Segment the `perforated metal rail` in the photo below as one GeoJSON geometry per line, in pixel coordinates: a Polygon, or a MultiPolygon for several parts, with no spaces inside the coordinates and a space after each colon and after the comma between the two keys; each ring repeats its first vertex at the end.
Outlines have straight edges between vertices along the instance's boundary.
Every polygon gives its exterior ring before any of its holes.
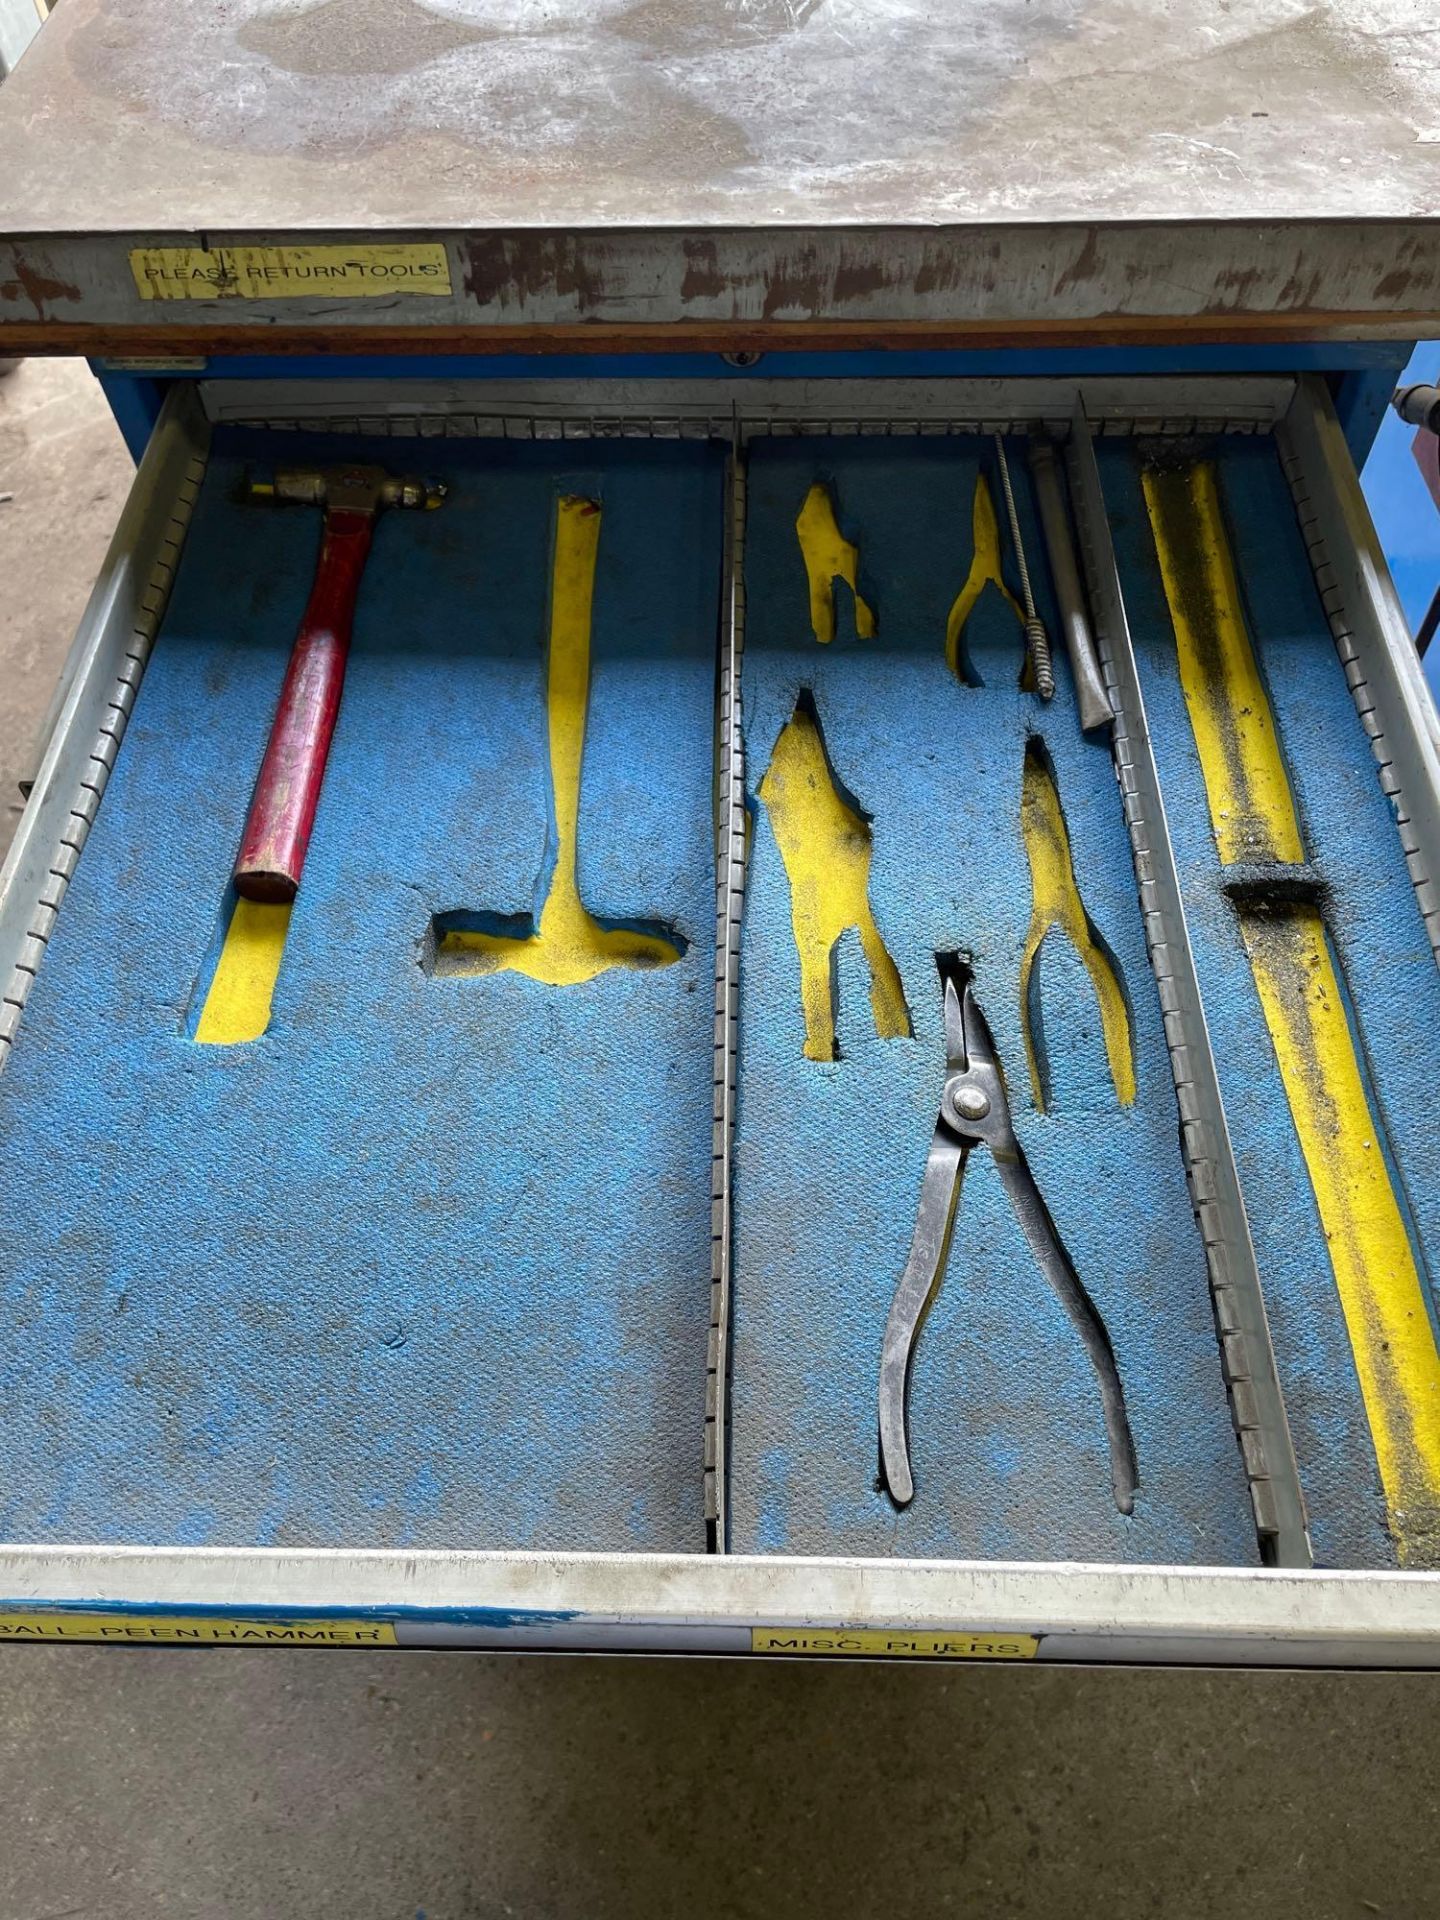
{"type": "Polygon", "coordinates": [[[722,628],[717,691],[718,750],[714,1095],[711,1216],[711,1308],[708,1352],[705,1448],[705,1513],[711,1550],[723,1553],[727,1547],[727,1420],[731,1261],[731,1170],[738,1068],[740,932],[746,861],[744,748],[741,721],[741,676],[745,623],[746,466],[742,449],[733,447],[728,477],[722,628]]]}
{"type": "Polygon", "coordinates": [[[66,671],[67,689],[40,764],[31,797],[0,878],[0,1072],[5,1066],[61,905],[110,778],[155,637],[169,600],[186,532],[205,472],[207,432],[192,397],[182,392],[169,405],[133,489],[76,636],[66,671]]]}
{"type": "MultiPolygon", "coordinates": [[[[611,416],[597,410],[545,417],[527,409],[515,412],[430,412],[237,418],[226,423],[259,430],[449,440],[500,439],[539,443],[583,440],[668,439],[700,441],[729,438],[735,423],[731,407],[705,412],[628,412],[611,416]]],[[[742,416],[740,439],[813,437],[934,438],[1022,433],[1040,425],[1059,433],[1065,425],[1063,412],[889,419],[850,413],[782,417],[742,416]]],[[[1193,415],[1108,417],[1102,426],[1105,436],[1139,433],[1160,436],[1270,433],[1276,424],[1268,418],[1193,415]]]]}
{"type": "Polygon", "coordinates": [[[1195,378],[929,378],[747,378],[737,382],[700,378],[547,379],[339,381],[204,381],[199,388],[208,418],[215,423],[294,432],[337,432],[354,435],[540,441],[605,438],[749,439],[770,436],[949,436],[1024,431],[1039,425],[1064,433],[1080,392],[1097,432],[1166,434],[1268,432],[1285,414],[1296,385],[1289,377],[1248,375],[1195,378]]]}
{"type": "Polygon", "coordinates": [[[1401,618],[1351,462],[1336,456],[1341,434],[1327,395],[1304,382],[1276,439],[1322,604],[1360,721],[1370,742],[1382,787],[1392,803],[1397,831],[1433,952],[1440,965],[1440,814],[1436,805],[1436,781],[1440,766],[1440,723],[1422,686],[1408,627],[1401,618]],[[1397,708],[1411,707],[1402,726],[1397,708]],[[1387,625],[1393,645],[1384,645],[1387,625]]]}

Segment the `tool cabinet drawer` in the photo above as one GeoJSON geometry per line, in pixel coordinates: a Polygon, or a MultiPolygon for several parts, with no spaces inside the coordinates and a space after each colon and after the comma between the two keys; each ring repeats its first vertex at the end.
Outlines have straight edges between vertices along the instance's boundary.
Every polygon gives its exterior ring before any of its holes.
{"type": "Polygon", "coordinates": [[[0,1632],[16,1638],[536,1646],[973,1657],[1435,1664],[1440,1657],[1440,1164],[1427,1106],[1440,1059],[1437,729],[1323,388],[1303,380],[746,382],[741,402],[712,382],[486,382],[485,399],[427,384],[209,382],[171,395],[75,645],[55,723],[0,889],[0,1361],[6,1381],[0,1632]]]}

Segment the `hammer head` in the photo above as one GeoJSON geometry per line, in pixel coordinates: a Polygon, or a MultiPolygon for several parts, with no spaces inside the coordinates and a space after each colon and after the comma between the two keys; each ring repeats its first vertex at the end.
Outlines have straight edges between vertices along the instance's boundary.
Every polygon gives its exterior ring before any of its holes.
{"type": "Polygon", "coordinates": [[[303,503],[341,511],[373,514],[385,506],[433,509],[443,504],[447,490],[443,483],[428,481],[412,475],[394,476],[377,466],[357,464],[324,468],[277,469],[273,482],[249,480],[245,492],[249,499],[281,503],[303,503]]]}

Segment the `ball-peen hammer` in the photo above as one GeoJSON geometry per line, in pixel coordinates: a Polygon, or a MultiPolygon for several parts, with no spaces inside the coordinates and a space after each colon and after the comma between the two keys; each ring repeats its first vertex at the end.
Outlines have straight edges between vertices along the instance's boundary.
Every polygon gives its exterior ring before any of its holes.
{"type": "Polygon", "coordinates": [[[236,893],[244,899],[273,903],[290,902],[297,892],[313,824],[343,686],[358,592],[379,510],[387,506],[430,509],[442,505],[446,488],[414,477],[396,477],[373,465],[277,471],[273,482],[248,482],[250,499],[317,505],[324,509],[321,546],[310,596],[295,640],[252,799],[233,876],[236,893]]]}

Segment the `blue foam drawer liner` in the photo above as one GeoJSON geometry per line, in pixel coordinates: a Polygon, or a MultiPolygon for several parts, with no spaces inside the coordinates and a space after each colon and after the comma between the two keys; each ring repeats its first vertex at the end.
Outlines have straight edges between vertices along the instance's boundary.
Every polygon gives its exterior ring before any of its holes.
{"type": "MultiPolygon", "coordinates": [[[[994,481],[988,442],[943,440],[761,442],[752,449],[747,520],[745,726],[749,786],[754,795],[802,688],[812,693],[835,774],[874,823],[870,902],[905,986],[913,1038],[877,1038],[857,939],[846,935],[838,955],[838,1061],[805,1059],[789,887],[764,804],[755,801],[742,950],[742,1007],[735,1185],[731,1544],[738,1551],[974,1558],[1254,1562],[1252,1513],[1221,1375],[1206,1270],[1178,1148],[1173,1081],[1108,742],[1081,734],[1066,665],[1049,706],[1021,689],[1019,625],[993,587],[982,596],[965,635],[976,686],[962,686],[945,661],[946,618],[971,561],[971,502],[981,463],[994,481]],[[987,1154],[976,1152],[965,1175],[948,1269],[919,1337],[909,1396],[915,1500],[901,1513],[877,1482],[877,1366],[885,1318],[908,1248],[946,1062],[937,952],[970,950],[977,994],[994,1033],[1021,1142],[1075,1265],[1106,1321],[1120,1364],[1140,1467],[1141,1493],[1131,1518],[1115,1508],[1096,1382],[1072,1328],[1035,1267],[987,1154]],[[1021,770],[1029,737],[1041,738],[1053,764],[1085,906],[1113,954],[1132,1009],[1138,1090],[1133,1107],[1117,1108],[1088,980],[1072,950],[1052,932],[1039,959],[1052,1110],[1040,1116],[1027,1094],[1017,980],[1032,896],[1020,825],[1021,770]],[[813,639],[795,516],[817,476],[830,487],[844,531],[860,548],[860,589],[877,614],[874,638],[857,637],[847,589],[837,589],[839,633],[828,647],[813,639]]],[[[1028,553],[1043,554],[1020,446],[1013,457],[1028,553]]],[[[1059,629],[1037,564],[1050,632],[1059,629]]]]}
{"type": "MultiPolygon", "coordinates": [[[[716,686],[725,449],[698,443],[364,441],[219,433],[172,597],[117,765],[51,939],[0,1089],[0,1347],[7,1443],[0,1537],[19,1541],[704,1551],[702,1448],[710,1282],[716,686]],[[359,457],[446,480],[444,510],[380,518],[339,723],[267,1034],[244,1047],[205,1047],[187,1036],[228,913],[228,874],[318,545],[318,514],[241,504],[246,469],[359,457]],[[597,917],[671,928],[683,957],[556,990],[514,973],[439,979],[425,965],[432,915],[518,921],[538,910],[553,855],[544,668],[555,501],[573,492],[603,503],[579,834],[579,893],[597,917]]],[[[755,440],[749,454],[743,707],[748,826],[734,1163],[728,1546],[736,1552],[1254,1565],[1259,1555],[1182,1158],[1171,1069],[1109,742],[1080,732],[1064,655],[1053,703],[1023,688],[1017,618],[989,587],[966,629],[967,685],[946,664],[946,618],[970,563],[973,489],[995,454],[982,438],[825,439],[755,440]],[[1133,1513],[1115,1505],[1095,1374],[1027,1248],[987,1155],[971,1156],[947,1268],[918,1340],[909,1401],[916,1498],[900,1511],[878,1480],[876,1394],[881,1332],[908,1246],[945,1068],[938,953],[968,952],[1026,1157],[1116,1350],[1140,1471],[1133,1513]],[[838,1058],[807,1059],[790,885],[761,786],[798,701],[817,716],[835,783],[870,825],[869,901],[914,1030],[881,1038],[856,932],[834,954],[838,1058]],[[1019,987],[1032,890],[1021,824],[1022,767],[1034,741],[1053,770],[1084,906],[1121,982],[1134,1038],[1135,1101],[1116,1100],[1090,979],[1058,930],[1040,950],[1036,1012],[1052,1098],[1040,1112],[1026,1072],[1019,987]],[[815,641],[795,517],[817,481],[832,497],[877,628],[863,638],[842,585],[834,641],[815,641]]],[[[1217,857],[1140,479],[1144,447],[1117,439],[1099,458],[1201,981],[1319,1563],[1394,1566],[1375,1455],[1317,1212],[1217,857]]],[[[1422,1267],[1440,1243],[1440,1148],[1425,1105],[1440,1068],[1440,989],[1391,815],[1336,657],[1272,443],[1256,438],[1211,446],[1253,636],[1422,1267]]],[[[1020,519],[1042,616],[1059,631],[1022,445],[1011,445],[1020,519]]]]}
{"type": "Polygon", "coordinates": [[[5,1382],[0,1538],[37,1541],[705,1550],[700,1471],[708,1315],[714,893],[711,749],[723,454],[704,446],[360,443],[218,437],[171,601],[114,774],[59,919],[0,1091],[0,1370],[5,1382]],[[449,482],[442,512],[382,514],[361,595],[348,680],[268,1034],[247,1047],[198,1047],[184,1034],[204,955],[212,951],[242,822],[318,548],[319,513],[236,504],[246,464],[329,464],[358,455],[449,482]],[[527,914],[540,891],[549,824],[544,673],[553,506],[564,491],[603,499],[579,841],[581,893],[596,915],[667,922],[688,944],[680,963],[554,992],[516,974],[441,981],[418,964],[429,916],[456,908],[527,914]]]}
{"type": "MultiPolygon", "coordinates": [[[[980,470],[997,486],[988,442],[947,439],[759,443],[750,464],[744,705],[751,820],[735,1159],[731,1542],[738,1551],[1255,1564],[1258,1546],[1217,1354],[1204,1255],[1187,1193],[1160,1004],[1145,950],[1121,799],[1106,743],[1080,733],[1065,659],[1051,705],[1019,687],[1020,628],[999,593],[986,589],[967,631],[971,685],[945,663],[946,617],[971,560],[971,503],[980,470]],[[1132,1515],[1114,1503],[1098,1389],[1073,1329],[1044,1284],[985,1152],[970,1158],[947,1267],[917,1344],[909,1394],[914,1502],[899,1510],[877,1477],[877,1379],[881,1331],[907,1251],[945,1066],[936,953],[966,948],[1008,1081],[1017,1133],[1073,1261],[1109,1328],[1128,1404],[1141,1480],[1132,1515]],[[778,738],[802,695],[814,704],[835,778],[872,823],[870,903],[905,986],[914,1037],[878,1037],[858,936],[844,935],[835,960],[839,1059],[806,1059],[789,883],[761,789],[778,738]],[[1038,736],[1054,769],[1083,901],[1120,974],[1132,1013],[1138,1092],[1132,1108],[1116,1102],[1087,975],[1058,931],[1040,949],[1040,1003],[1054,1097],[1042,1114],[1028,1091],[1018,979],[1032,896],[1019,819],[1025,742],[1038,736]],[[849,588],[837,586],[838,634],[827,646],[813,636],[795,517],[818,480],[859,553],[859,590],[877,618],[874,637],[860,637],[849,588]]],[[[1100,445],[1101,467],[1207,1013],[1260,1267],[1318,1565],[1395,1566],[1376,1460],[1322,1229],[1233,909],[1225,894],[1139,474],[1154,450],[1126,438],[1100,445]]],[[[1214,456],[1246,607],[1377,1109],[1383,1116],[1422,1274],[1440,1242],[1440,1137],[1427,1110],[1440,1069],[1440,984],[1393,821],[1328,629],[1273,441],[1239,438],[1189,450],[1214,456]]],[[[1009,454],[1042,615],[1059,632],[1021,446],[1009,454]]]]}

